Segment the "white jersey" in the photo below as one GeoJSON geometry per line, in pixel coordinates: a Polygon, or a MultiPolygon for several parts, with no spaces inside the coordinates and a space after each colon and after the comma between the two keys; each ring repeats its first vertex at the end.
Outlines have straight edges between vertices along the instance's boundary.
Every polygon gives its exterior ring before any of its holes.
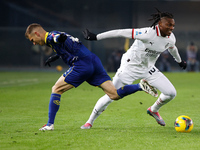
{"type": "Polygon", "coordinates": [[[175,59],[177,62],[181,62],[181,59],[177,49],[175,45],[176,40],[174,35],[172,32],[170,36],[163,37],[161,36],[160,31],[158,25],[157,25],[155,29],[151,28],[151,27],[135,29],[130,29],[114,30],[102,33],[97,35],[97,40],[101,40],[106,38],[121,37],[136,39],[132,45],[129,49],[124,55],[126,55],[123,57],[127,58],[127,63],[128,61],[130,65],[131,64],[136,67],[149,68],[154,66],[157,60],[161,53],[167,49],[175,59]]]}

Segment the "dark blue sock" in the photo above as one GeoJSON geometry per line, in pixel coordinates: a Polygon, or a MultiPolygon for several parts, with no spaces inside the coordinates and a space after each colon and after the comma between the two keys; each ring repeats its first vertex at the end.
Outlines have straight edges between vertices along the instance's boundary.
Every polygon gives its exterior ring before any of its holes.
{"type": "Polygon", "coordinates": [[[59,94],[52,93],[50,98],[49,107],[49,111],[48,115],[49,115],[48,125],[53,124],[54,124],[55,117],[57,112],[59,109],[60,105],[60,101],[61,95],[59,94]]]}
{"type": "Polygon", "coordinates": [[[126,85],[117,90],[118,96],[119,94],[120,98],[124,98],[123,97],[134,93],[138,91],[141,91],[142,90],[139,84],[135,84],[133,85],[126,85]]]}

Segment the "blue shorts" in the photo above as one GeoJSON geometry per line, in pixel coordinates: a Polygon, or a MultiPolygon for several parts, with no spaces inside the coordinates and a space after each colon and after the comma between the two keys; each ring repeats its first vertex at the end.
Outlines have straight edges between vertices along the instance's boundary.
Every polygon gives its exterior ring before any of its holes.
{"type": "Polygon", "coordinates": [[[70,67],[63,75],[65,78],[65,82],[74,86],[75,87],[77,87],[85,81],[86,81],[91,85],[95,86],[99,86],[106,81],[111,80],[111,79],[106,72],[100,60],[95,54],[91,54],[91,55],[81,58],[76,62],[74,62],[73,66],[70,67]]]}

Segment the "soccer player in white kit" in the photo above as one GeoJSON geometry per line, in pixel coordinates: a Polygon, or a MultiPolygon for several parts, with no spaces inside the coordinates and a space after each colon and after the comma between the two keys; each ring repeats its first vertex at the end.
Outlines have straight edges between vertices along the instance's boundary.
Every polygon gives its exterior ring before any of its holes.
{"type": "MultiPolygon", "coordinates": [[[[123,56],[121,60],[121,64],[118,70],[113,79],[113,83],[117,89],[125,85],[132,84],[135,80],[140,79],[144,79],[152,86],[156,88],[162,92],[155,103],[147,109],[147,113],[156,119],[157,123],[165,127],[165,123],[158,111],[161,107],[176,97],[176,91],[174,87],[164,74],[159,71],[155,66],[157,60],[161,53],[167,49],[174,58],[177,63],[178,63],[182,69],[186,69],[187,64],[181,58],[175,45],[176,40],[174,35],[172,32],[175,26],[175,22],[173,18],[173,15],[167,12],[160,12],[158,9],[156,13],[152,15],[154,22],[151,27],[140,28],[136,29],[127,29],[113,30],[99,34],[95,34],[90,32],[86,29],[83,33],[85,38],[88,40],[102,40],[108,38],[124,37],[125,38],[136,39],[132,45],[129,49],[123,56]]],[[[97,101],[97,102],[88,121],[80,128],[83,129],[90,129],[92,126],[94,121],[107,107],[112,101],[106,94],[97,101]]]]}

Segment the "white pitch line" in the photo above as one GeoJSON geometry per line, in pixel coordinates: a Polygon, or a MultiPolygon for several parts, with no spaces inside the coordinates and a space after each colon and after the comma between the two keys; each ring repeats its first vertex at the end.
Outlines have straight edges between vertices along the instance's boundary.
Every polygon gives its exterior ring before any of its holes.
{"type": "Polygon", "coordinates": [[[40,81],[36,78],[32,79],[22,79],[12,80],[0,82],[0,86],[10,86],[15,85],[22,86],[27,85],[34,84],[40,81]]]}

